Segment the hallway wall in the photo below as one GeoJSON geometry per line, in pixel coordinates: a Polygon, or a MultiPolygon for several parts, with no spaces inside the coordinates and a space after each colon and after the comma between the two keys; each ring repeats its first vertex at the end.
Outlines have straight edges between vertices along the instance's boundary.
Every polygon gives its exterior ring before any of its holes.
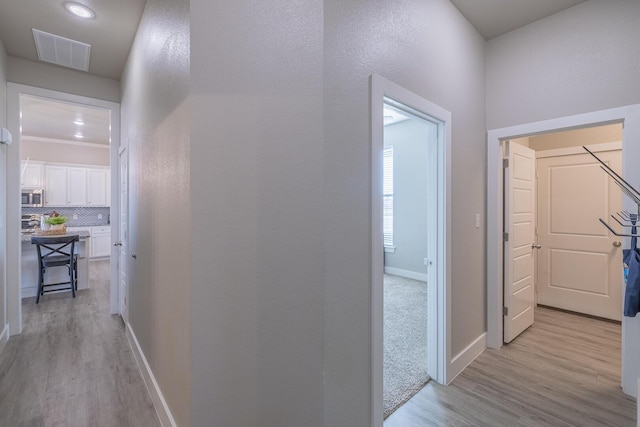
{"type": "MultiPolygon", "coordinates": [[[[2,334],[8,322],[6,315],[6,289],[7,285],[6,264],[7,234],[6,207],[7,176],[6,171],[7,151],[6,146],[0,145],[0,342],[2,339],[2,334]]],[[[6,85],[6,72],[7,56],[1,40],[0,42],[0,128],[6,127],[7,122],[6,105],[7,92],[6,85]]]]}
{"type": "Polygon", "coordinates": [[[129,327],[137,339],[176,423],[180,426],[190,426],[191,378],[190,299],[191,294],[190,247],[191,213],[189,164],[190,118],[189,84],[190,58],[189,0],[148,0],[122,79],[122,131],[121,144],[128,148],[129,170],[129,254],[137,253],[137,259],[129,258],[128,283],[129,327]]]}
{"type": "MultiPolygon", "coordinates": [[[[640,93],[637,89],[640,66],[640,45],[636,42],[640,37],[640,2],[633,0],[590,0],[527,26],[491,40],[487,44],[487,129],[493,129],[640,103],[640,93]]],[[[626,346],[623,350],[623,380],[626,390],[635,392],[637,387],[636,378],[640,377],[640,317],[623,319],[623,330],[626,346]]],[[[624,133],[628,137],[623,142],[623,173],[629,182],[640,189],[640,170],[635,165],[635,159],[640,158],[640,140],[632,136],[640,134],[640,121],[625,122],[624,133]]],[[[634,210],[630,203],[624,209],[634,210]]]]}

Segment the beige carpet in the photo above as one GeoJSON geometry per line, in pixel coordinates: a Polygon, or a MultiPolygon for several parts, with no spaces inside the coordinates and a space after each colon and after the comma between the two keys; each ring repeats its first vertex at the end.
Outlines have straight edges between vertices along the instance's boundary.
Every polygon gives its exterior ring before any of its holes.
{"type": "Polygon", "coordinates": [[[385,418],[422,389],[429,379],[427,372],[427,287],[426,282],[385,274],[384,279],[384,375],[383,379],[384,413],[385,418]]]}

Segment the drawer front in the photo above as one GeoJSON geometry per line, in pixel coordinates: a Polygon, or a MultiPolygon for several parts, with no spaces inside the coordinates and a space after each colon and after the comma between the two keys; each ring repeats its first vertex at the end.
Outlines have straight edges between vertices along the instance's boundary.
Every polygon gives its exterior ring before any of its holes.
{"type": "Polygon", "coordinates": [[[94,234],[99,234],[110,233],[110,226],[94,226],[92,227],[91,228],[91,233],[94,234]]]}

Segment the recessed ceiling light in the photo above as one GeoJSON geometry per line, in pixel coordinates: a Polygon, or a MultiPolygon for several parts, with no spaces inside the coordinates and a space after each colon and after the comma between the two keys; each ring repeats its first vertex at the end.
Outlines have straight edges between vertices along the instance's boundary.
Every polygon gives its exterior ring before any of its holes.
{"type": "Polygon", "coordinates": [[[70,2],[65,3],[65,8],[71,13],[79,17],[87,19],[92,19],[95,17],[95,13],[91,9],[86,6],[76,3],[70,2]]]}
{"type": "Polygon", "coordinates": [[[77,133],[73,136],[75,136],[75,138],[82,139],[83,137],[83,135],[79,133],[77,133]]]}
{"type": "Polygon", "coordinates": [[[79,118],[77,121],[76,119],[73,123],[77,125],[82,126],[86,124],[81,120],[79,118]]]}

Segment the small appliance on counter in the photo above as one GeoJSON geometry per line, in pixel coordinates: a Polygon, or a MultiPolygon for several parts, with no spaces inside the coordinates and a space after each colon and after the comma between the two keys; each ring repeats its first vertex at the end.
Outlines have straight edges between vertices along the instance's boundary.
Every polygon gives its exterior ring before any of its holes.
{"type": "Polygon", "coordinates": [[[34,233],[36,229],[40,226],[41,222],[42,214],[22,214],[21,219],[21,233],[34,233]]]}

